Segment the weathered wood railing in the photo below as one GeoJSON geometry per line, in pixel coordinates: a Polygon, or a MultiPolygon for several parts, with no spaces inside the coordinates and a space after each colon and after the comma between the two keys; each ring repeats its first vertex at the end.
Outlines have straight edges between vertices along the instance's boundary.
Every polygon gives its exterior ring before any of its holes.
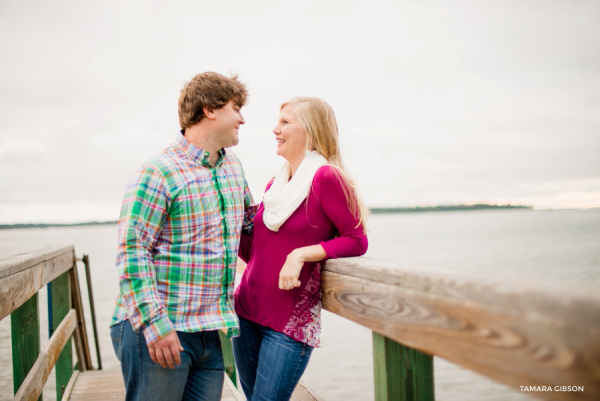
{"type": "Polygon", "coordinates": [[[543,399],[562,400],[600,400],[600,290],[595,287],[519,277],[512,277],[450,269],[439,269],[361,257],[326,261],[323,271],[323,308],[373,330],[376,400],[434,400],[433,385],[432,354],[519,390],[521,386],[551,386],[553,391],[526,393],[543,399]],[[577,391],[565,391],[562,386],[579,386],[577,391]]]}
{"type": "Polygon", "coordinates": [[[11,314],[12,350],[13,354],[13,376],[15,400],[34,400],[40,398],[44,386],[53,368],[55,368],[57,400],[61,400],[67,389],[76,376],[74,372],[71,339],[73,335],[78,360],[77,369],[81,371],[92,369],[92,365],[87,338],[74,250],[73,246],[64,247],[18,255],[0,261],[0,320],[11,314]],[[40,345],[40,324],[38,291],[48,284],[48,316],[50,338],[42,351],[40,345]]]}
{"type": "MultiPolygon", "coordinates": [[[[434,400],[432,355],[438,356],[517,389],[521,386],[551,386],[553,391],[527,393],[545,399],[568,400],[600,400],[600,291],[594,287],[525,278],[411,265],[362,257],[327,261],[323,267],[323,308],[373,330],[373,344],[376,400],[434,400]],[[584,391],[564,391],[563,386],[576,387],[584,391]]],[[[20,255],[0,261],[0,320],[11,314],[15,400],[33,400],[38,398],[52,368],[56,365],[57,399],[61,399],[74,382],[70,337],[74,337],[79,372],[92,368],[84,321],[73,246],[20,255]],[[40,350],[38,291],[49,282],[50,321],[58,325],[44,349],[40,350]]],[[[235,384],[235,367],[229,341],[223,341],[226,369],[235,384]]],[[[302,384],[294,392],[292,400],[321,400],[315,393],[302,384]]]]}

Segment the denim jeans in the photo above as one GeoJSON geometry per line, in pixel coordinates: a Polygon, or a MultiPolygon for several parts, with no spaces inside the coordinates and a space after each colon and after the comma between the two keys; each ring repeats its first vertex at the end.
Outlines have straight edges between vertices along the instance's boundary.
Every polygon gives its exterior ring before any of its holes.
{"type": "Polygon", "coordinates": [[[308,364],[313,347],[306,345],[272,329],[252,322],[239,316],[240,324],[240,336],[233,339],[234,356],[243,390],[247,399],[253,401],[285,401],[289,400],[296,386],[308,364]]]}
{"type": "Polygon", "coordinates": [[[175,369],[164,368],[151,360],[144,336],[141,331],[135,332],[127,319],[111,327],[110,331],[113,347],[120,362],[126,390],[126,401],[170,401],[190,400],[217,401],[221,399],[224,377],[224,366],[220,339],[217,331],[204,331],[189,333],[177,332],[181,344],[184,349],[181,353],[181,365],[176,365],[175,369]]]}

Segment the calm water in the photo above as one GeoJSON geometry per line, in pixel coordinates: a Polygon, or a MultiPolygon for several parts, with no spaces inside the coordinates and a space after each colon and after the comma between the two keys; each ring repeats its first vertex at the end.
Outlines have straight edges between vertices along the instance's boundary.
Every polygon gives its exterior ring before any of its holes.
{"type": "MultiPolygon", "coordinates": [[[[479,211],[376,215],[370,220],[369,249],[367,256],[409,262],[507,274],[549,278],[600,285],[600,209],[577,211],[479,211]]],[[[99,321],[103,364],[106,368],[119,365],[113,353],[108,332],[112,305],[117,289],[117,277],[114,265],[116,238],[116,226],[97,226],[91,227],[8,230],[0,230],[0,258],[48,246],[74,244],[77,254],[90,253],[97,317],[99,321]]],[[[325,311],[323,318],[322,348],[315,350],[304,378],[325,400],[373,400],[373,387],[371,334],[369,330],[325,311]]],[[[435,357],[436,399],[441,400],[531,400],[532,398],[451,364],[435,357]]],[[[0,400],[12,400],[12,378],[10,344],[10,323],[7,317],[0,324],[0,400]]],[[[40,304],[42,323],[42,345],[47,340],[46,291],[40,291],[40,304]]],[[[55,399],[52,383],[48,383],[44,396],[45,400],[55,399]]],[[[91,331],[89,310],[86,317],[91,331]]],[[[84,273],[80,270],[81,280],[84,273]]]]}

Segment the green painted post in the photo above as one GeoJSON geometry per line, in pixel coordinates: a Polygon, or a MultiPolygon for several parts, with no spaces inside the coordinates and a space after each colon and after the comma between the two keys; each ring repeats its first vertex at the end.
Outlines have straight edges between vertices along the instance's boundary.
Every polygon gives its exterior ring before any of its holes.
{"type": "Polygon", "coordinates": [[[375,394],[376,401],[390,401],[394,400],[409,401],[434,401],[433,357],[411,348],[407,347],[381,335],[373,332],[373,354],[374,360],[375,394]]]}
{"type": "Polygon", "coordinates": [[[237,387],[237,380],[235,362],[231,340],[227,338],[225,334],[219,329],[219,333],[221,341],[224,363],[225,367],[225,371],[230,378],[234,385],[237,387]]]}
{"type": "MultiPolygon", "coordinates": [[[[71,300],[69,276],[69,271],[56,278],[52,283],[52,312],[54,325],[55,329],[60,324],[71,308],[71,300]]],[[[55,365],[57,400],[61,400],[73,372],[73,361],[71,339],[66,343],[55,365]]]]}
{"type": "MultiPolygon", "coordinates": [[[[39,306],[39,298],[37,293],[22,305],[11,313],[11,332],[13,367],[13,373],[14,393],[16,394],[36,360],[41,350],[40,339],[39,306]]],[[[42,400],[41,394],[38,400],[42,400]]]]}

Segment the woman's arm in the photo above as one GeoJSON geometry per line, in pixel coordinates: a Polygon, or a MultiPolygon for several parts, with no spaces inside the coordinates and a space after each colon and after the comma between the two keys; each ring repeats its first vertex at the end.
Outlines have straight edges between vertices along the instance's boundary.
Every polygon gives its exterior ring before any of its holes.
{"type": "Polygon", "coordinates": [[[333,167],[328,166],[320,168],[313,183],[316,197],[320,202],[326,215],[340,233],[337,237],[316,245],[296,249],[289,254],[280,273],[279,282],[279,288],[285,290],[293,289],[301,284],[298,278],[304,262],[313,262],[342,257],[360,256],[367,252],[368,242],[363,227],[358,225],[358,220],[348,208],[344,191],[343,184],[333,167]]]}
{"type": "Polygon", "coordinates": [[[302,268],[305,262],[316,262],[325,259],[326,253],[323,247],[319,244],[317,245],[309,246],[295,249],[288,255],[280,273],[279,280],[279,288],[283,290],[289,290],[296,287],[300,287],[301,283],[298,279],[302,268]]]}

